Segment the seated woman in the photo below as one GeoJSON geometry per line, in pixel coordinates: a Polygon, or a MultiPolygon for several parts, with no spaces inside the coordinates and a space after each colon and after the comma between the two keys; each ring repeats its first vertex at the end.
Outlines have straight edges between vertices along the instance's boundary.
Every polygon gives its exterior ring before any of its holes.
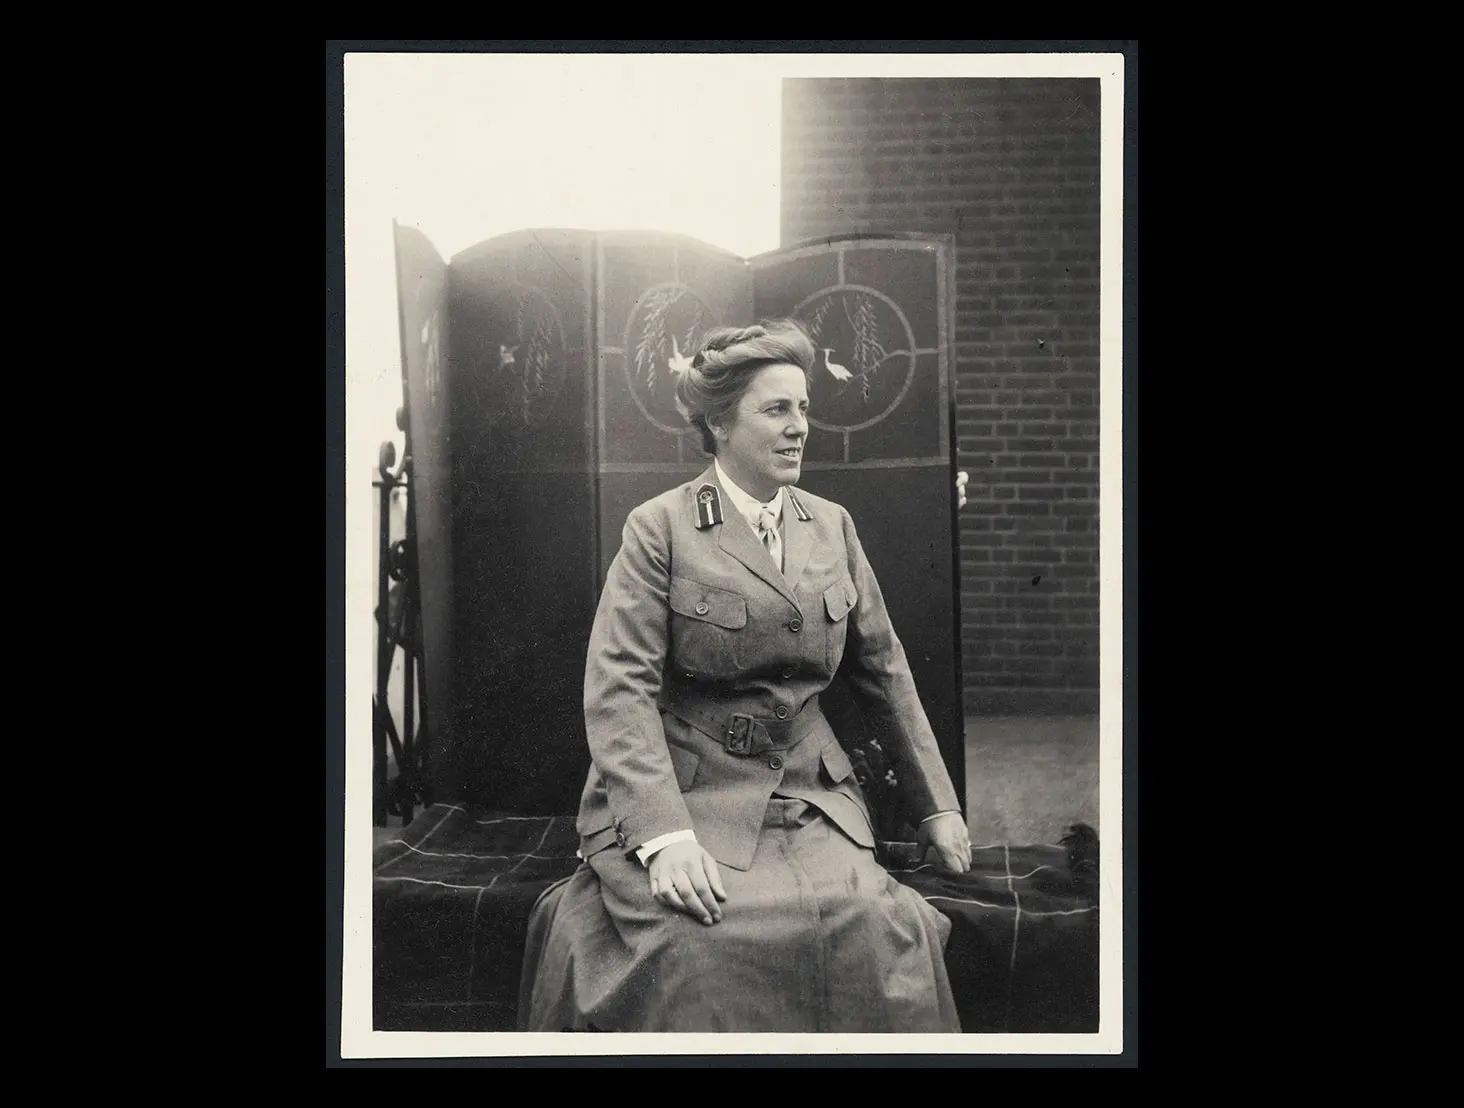
{"type": "Polygon", "coordinates": [[[865,714],[881,719],[900,776],[915,799],[921,839],[953,873],[970,868],[967,827],[878,586],[848,513],[837,504],[793,487],[800,477],[814,347],[796,323],[713,330],[677,382],[678,403],[714,461],[701,476],[632,510],[600,600],[588,650],[583,703],[592,762],[579,810],[582,865],[562,891],[533,981],[526,1029],[655,1032],[960,1032],[943,957],[951,924],[876,863],[873,822],[847,756],[819,709],[819,697],[848,655],[851,690],[865,714]]]}

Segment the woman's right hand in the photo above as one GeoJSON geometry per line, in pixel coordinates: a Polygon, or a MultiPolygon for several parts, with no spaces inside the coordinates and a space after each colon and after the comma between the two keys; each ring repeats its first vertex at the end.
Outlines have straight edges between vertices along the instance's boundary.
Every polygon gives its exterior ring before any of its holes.
{"type": "Polygon", "coordinates": [[[682,841],[665,846],[653,856],[648,866],[651,895],[666,906],[692,916],[708,926],[722,919],[722,910],[719,902],[727,899],[715,859],[695,841],[682,841]]]}

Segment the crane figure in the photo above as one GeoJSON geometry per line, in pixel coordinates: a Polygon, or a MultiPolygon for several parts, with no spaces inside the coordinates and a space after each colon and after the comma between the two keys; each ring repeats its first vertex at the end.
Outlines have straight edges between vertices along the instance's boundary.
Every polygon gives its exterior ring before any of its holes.
{"type": "Polygon", "coordinates": [[[837,380],[843,382],[849,381],[853,375],[847,368],[832,361],[833,348],[821,348],[824,354],[825,364],[830,374],[837,380]]]}
{"type": "Polygon", "coordinates": [[[671,372],[679,376],[686,373],[691,367],[692,358],[681,353],[674,333],[672,339],[673,354],[668,360],[668,367],[671,372]]]}

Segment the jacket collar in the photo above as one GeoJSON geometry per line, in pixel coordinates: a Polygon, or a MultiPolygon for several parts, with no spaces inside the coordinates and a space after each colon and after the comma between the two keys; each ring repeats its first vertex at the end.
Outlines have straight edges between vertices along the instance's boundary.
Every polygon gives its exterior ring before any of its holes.
{"type": "Polygon", "coordinates": [[[719,546],[771,586],[801,611],[794,587],[805,569],[814,545],[813,518],[791,487],[784,487],[783,535],[785,568],[780,571],[748,522],[737,509],[718,475],[716,466],[712,463],[691,486],[691,510],[698,530],[716,529],[719,546]],[[715,492],[714,499],[709,503],[703,501],[704,491],[709,487],[715,492]]]}

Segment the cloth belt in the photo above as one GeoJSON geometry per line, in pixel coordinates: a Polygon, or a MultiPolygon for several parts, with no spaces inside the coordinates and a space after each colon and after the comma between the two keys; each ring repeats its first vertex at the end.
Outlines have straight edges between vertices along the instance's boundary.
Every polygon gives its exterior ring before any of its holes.
{"type": "Polygon", "coordinates": [[[729,713],[722,709],[693,704],[678,703],[665,705],[664,710],[721,744],[729,753],[739,756],[753,756],[772,750],[788,749],[797,744],[823,719],[816,695],[808,701],[798,715],[785,719],[757,717],[744,713],[729,713]]]}

